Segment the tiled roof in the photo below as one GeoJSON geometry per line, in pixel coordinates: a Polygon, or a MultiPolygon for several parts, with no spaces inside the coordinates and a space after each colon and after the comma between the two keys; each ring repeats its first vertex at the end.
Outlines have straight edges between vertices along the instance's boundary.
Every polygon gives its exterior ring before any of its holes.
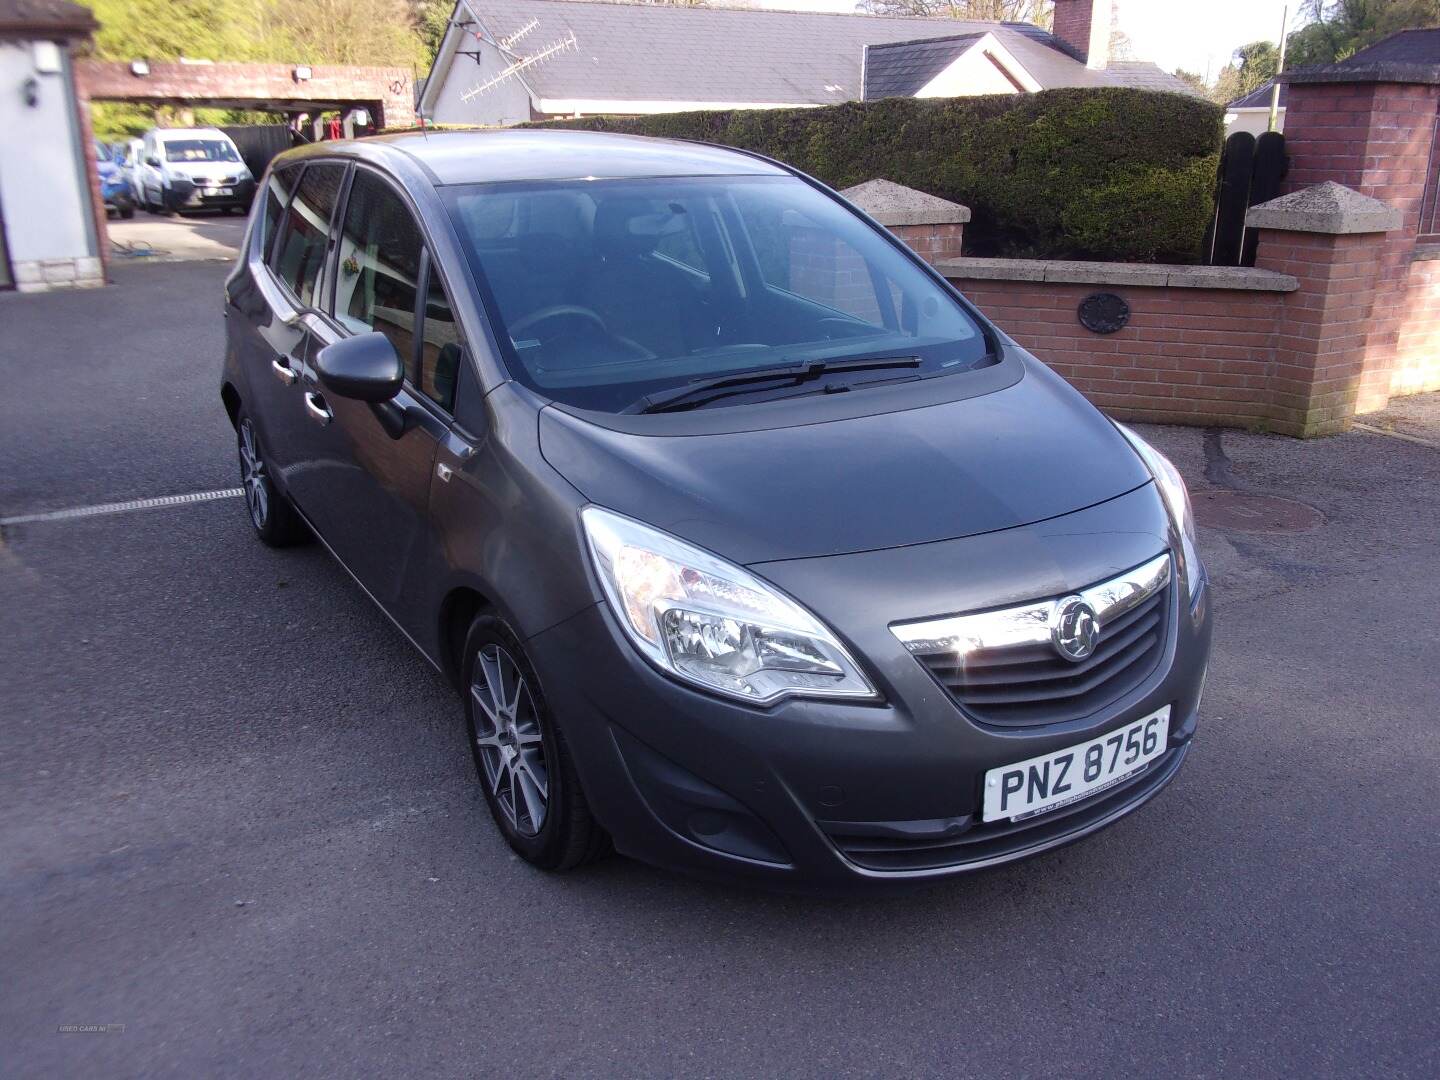
{"type": "MultiPolygon", "coordinates": [[[[560,100],[753,102],[757,103],[832,104],[861,98],[861,62],[865,46],[991,32],[1042,87],[1110,85],[1106,74],[1086,69],[1045,31],[1003,23],[710,7],[686,7],[563,0],[468,0],[468,6],[494,37],[514,35],[533,20],[537,24],[515,46],[518,53],[530,54],[573,33],[578,49],[562,51],[522,72],[537,97],[560,100]]],[[[466,56],[442,56],[435,71],[444,78],[477,83],[490,76],[466,56]],[[441,66],[453,62],[453,75],[441,66]]]]}
{"type": "Polygon", "coordinates": [[[1122,60],[1111,60],[1105,70],[1114,83],[1132,88],[1176,93],[1196,97],[1205,97],[1202,93],[1189,84],[1150,61],[1122,60]]]}
{"type": "MultiPolygon", "coordinates": [[[[1274,81],[1272,80],[1248,94],[1229,103],[1226,109],[1266,108],[1270,107],[1274,81]]],[[[1280,108],[1285,108],[1288,87],[1282,83],[1279,101],[1280,108]]]]}
{"type": "Polygon", "coordinates": [[[0,0],[0,33],[17,34],[26,32],[80,34],[89,34],[97,28],[97,24],[89,9],[67,0],[0,0]]]}
{"type": "Polygon", "coordinates": [[[983,32],[963,35],[908,42],[886,43],[869,47],[865,56],[863,98],[869,100],[896,96],[911,97],[983,37],[983,32]]]}

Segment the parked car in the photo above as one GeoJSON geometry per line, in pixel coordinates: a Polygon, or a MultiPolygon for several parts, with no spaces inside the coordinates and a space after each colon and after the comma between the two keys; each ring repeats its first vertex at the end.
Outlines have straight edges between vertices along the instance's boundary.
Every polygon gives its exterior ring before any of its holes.
{"type": "Polygon", "coordinates": [[[460,695],[478,779],[501,834],[524,859],[551,870],[576,866],[607,849],[700,874],[844,888],[943,877],[1037,853],[1091,833],[1143,805],[1177,773],[1193,737],[1210,648],[1210,607],[1186,489],[1174,467],[1138,435],[1112,422],[974,308],[925,262],[833,192],[784,165],[730,149],[596,133],[505,130],[324,143],[285,153],[273,163],[226,290],[227,338],[221,393],[235,428],[249,519],[263,542],[283,546],[315,534],[460,695]]]}
{"type": "Polygon", "coordinates": [[[159,213],[187,212],[206,209],[243,210],[249,206],[255,192],[255,181],[233,142],[224,132],[214,128],[156,129],[147,132],[142,141],[136,198],[148,211],[159,213]]]}
{"type": "Polygon", "coordinates": [[[139,138],[131,138],[119,145],[123,152],[122,167],[137,203],[142,172],[145,167],[143,160],[143,140],[139,138]]]}
{"type": "Polygon", "coordinates": [[[115,212],[123,219],[134,218],[135,204],[130,182],[115,148],[96,140],[95,148],[98,177],[106,210],[115,212]]]}

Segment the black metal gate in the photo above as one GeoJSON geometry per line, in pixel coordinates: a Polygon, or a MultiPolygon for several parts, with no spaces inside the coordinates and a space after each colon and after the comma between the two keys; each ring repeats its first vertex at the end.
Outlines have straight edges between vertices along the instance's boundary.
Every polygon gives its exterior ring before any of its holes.
{"type": "Polygon", "coordinates": [[[1277,197],[1288,166],[1283,134],[1269,131],[1257,137],[1245,132],[1236,132],[1226,140],[1219,167],[1215,197],[1216,211],[1206,237],[1206,262],[1212,265],[1254,266],[1258,235],[1244,226],[1245,216],[1249,208],[1277,197]]]}
{"type": "Polygon", "coordinates": [[[289,127],[283,124],[230,126],[220,129],[231,138],[250,172],[258,181],[272,159],[295,144],[295,135],[289,127]]]}

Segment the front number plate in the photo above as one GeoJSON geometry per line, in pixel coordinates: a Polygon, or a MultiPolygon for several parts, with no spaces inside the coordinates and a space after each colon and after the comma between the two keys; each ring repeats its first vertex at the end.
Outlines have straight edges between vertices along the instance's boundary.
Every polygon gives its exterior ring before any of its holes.
{"type": "Polygon", "coordinates": [[[983,820],[1020,819],[1042,813],[1096,794],[1140,770],[1164,753],[1168,744],[1170,708],[1168,704],[1157,711],[1102,736],[1053,753],[989,770],[985,780],[983,820]]]}

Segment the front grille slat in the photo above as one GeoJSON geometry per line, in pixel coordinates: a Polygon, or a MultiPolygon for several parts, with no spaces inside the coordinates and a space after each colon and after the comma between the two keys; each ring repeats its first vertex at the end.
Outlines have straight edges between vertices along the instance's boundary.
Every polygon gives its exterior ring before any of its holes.
{"type": "Polygon", "coordinates": [[[915,653],[917,659],[948,692],[961,709],[980,722],[1005,727],[1025,727],[1074,720],[1091,715],[1124,697],[1147,679],[1159,663],[1170,619],[1170,594],[1168,573],[1149,595],[1101,625],[1093,654],[1077,664],[1061,656],[1049,642],[1028,641],[999,647],[975,649],[960,655],[953,651],[915,653]]]}
{"type": "Polygon", "coordinates": [[[1002,704],[1068,699],[1091,692],[1104,684],[1144,657],[1153,647],[1153,641],[1139,640],[1122,650],[1107,655],[1105,664],[1078,680],[1055,676],[1043,684],[1024,690],[999,688],[987,688],[983,690],[972,690],[967,687],[960,691],[966,702],[973,705],[1002,704]]]}
{"type": "Polygon", "coordinates": [[[1110,650],[1098,649],[1095,655],[1085,661],[1074,663],[1062,659],[1046,646],[1051,656],[1032,661],[1001,666],[997,665],[974,669],[962,663],[937,663],[929,666],[943,681],[962,680],[970,687],[1016,684],[1051,680],[1062,677],[1083,675],[1108,662],[1115,652],[1125,649],[1132,643],[1152,631],[1159,617],[1152,612],[1143,625],[1128,624],[1114,634],[1114,645],[1110,650]]]}

